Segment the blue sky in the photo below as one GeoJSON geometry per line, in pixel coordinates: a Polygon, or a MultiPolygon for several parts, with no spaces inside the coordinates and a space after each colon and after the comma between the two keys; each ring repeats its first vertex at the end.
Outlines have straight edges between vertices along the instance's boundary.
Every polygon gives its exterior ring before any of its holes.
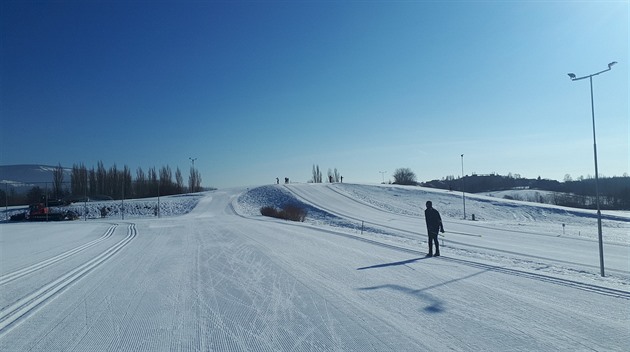
{"type": "Polygon", "coordinates": [[[574,177],[594,175],[589,80],[571,82],[568,71],[583,76],[605,69],[610,61],[619,62],[612,70],[594,78],[599,175],[618,176],[628,172],[629,150],[628,99],[629,14],[628,1],[351,1],[347,2],[317,1],[152,2],[4,1],[0,5],[1,52],[0,80],[0,164],[98,165],[139,168],[179,167],[187,180],[192,156],[206,186],[224,187],[266,184],[285,177],[297,182],[309,181],[314,163],[324,171],[337,168],[347,182],[380,182],[383,170],[387,181],[398,167],[412,168],[420,181],[461,175],[461,153],[466,174],[509,173],[562,180],[567,173],[574,177]]]}

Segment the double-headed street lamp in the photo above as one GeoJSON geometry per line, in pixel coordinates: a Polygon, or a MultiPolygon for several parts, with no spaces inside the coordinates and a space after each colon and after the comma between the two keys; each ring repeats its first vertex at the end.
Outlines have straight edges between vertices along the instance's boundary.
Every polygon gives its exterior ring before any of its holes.
{"type": "Polygon", "coordinates": [[[593,140],[595,172],[596,200],[597,209],[598,227],[599,250],[600,262],[600,267],[601,277],[605,276],[604,268],[603,243],[601,217],[600,202],[599,198],[598,175],[597,149],[596,144],[595,121],[594,107],[593,90],[593,76],[595,76],[605,72],[610,71],[613,65],[618,63],[614,61],[608,64],[608,68],[593,74],[581,77],[576,77],[576,75],[572,73],[568,73],[568,75],[572,81],[576,81],[589,78],[590,83],[590,87],[593,133],[593,140]]]}

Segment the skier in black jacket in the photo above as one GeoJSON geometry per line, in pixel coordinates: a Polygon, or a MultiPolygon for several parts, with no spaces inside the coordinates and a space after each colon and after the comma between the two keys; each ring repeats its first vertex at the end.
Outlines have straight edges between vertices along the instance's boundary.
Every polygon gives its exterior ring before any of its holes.
{"type": "Polygon", "coordinates": [[[439,246],[438,239],[438,231],[444,233],[444,229],[440,215],[438,211],[432,207],[432,202],[427,200],[426,204],[425,217],[429,241],[428,243],[429,247],[429,252],[427,256],[440,256],[439,246]],[[435,255],[433,255],[433,241],[435,244],[435,255]]]}

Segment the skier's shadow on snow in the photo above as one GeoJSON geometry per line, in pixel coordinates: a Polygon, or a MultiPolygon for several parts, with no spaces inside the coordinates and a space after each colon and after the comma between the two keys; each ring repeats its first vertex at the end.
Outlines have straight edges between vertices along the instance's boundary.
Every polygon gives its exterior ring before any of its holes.
{"type": "Polygon", "coordinates": [[[356,270],[362,270],[386,267],[404,265],[409,264],[417,261],[426,259],[430,259],[430,257],[418,257],[420,258],[416,258],[397,262],[388,263],[380,264],[364,267],[359,268],[356,270]]]}
{"type": "Polygon", "coordinates": [[[423,308],[423,311],[430,313],[440,313],[444,311],[444,301],[443,301],[428,293],[424,292],[427,289],[414,289],[400,285],[394,284],[384,284],[386,285],[381,285],[370,287],[359,288],[358,290],[363,291],[367,291],[383,289],[389,289],[405,293],[421,299],[429,304],[423,308]]]}
{"type": "MultiPolygon", "coordinates": [[[[357,289],[361,291],[367,291],[383,289],[388,289],[397,291],[420,298],[429,304],[422,310],[428,313],[440,313],[445,310],[443,301],[426,292],[426,291],[458,281],[464,280],[484,273],[491,269],[486,269],[463,277],[454,279],[421,289],[414,289],[396,284],[387,284],[369,287],[359,288],[357,289]]],[[[386,267],[399,265],[403,265],[429,258],[425,257],[421,257],[403,261],[381,264],[359,268],[356,270],[361,270],[386,267]]]]}

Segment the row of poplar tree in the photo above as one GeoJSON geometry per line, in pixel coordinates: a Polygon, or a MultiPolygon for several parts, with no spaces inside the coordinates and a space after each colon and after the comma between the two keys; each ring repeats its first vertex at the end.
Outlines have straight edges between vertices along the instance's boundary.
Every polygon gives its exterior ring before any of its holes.
{"type": "Polygon", "coordinates": [[[188,192],[198,192],[203,190],[201,184],[202,180],[199,171],[191,166],[187,185],[184,184],[184,179],[181,171],[178,167],[174,174],[169,166],[163,166],[158,170],[154,167],[148,169],[146,173],[140,167],[135,170],[135,179],[130,169],[126,164],[121,170],[115,164],[107,169],[100,160],[96,166],[89,169],[83,164],[74,164],[70,172],[70,187],[68,191],[64,186],[64,169],[59,165],[53,172],[53,192],[57,195],[65,195],[69,192],[73,196],[106,196],[114,199],[133,198],[140,198],[187,193],[188,192]]]}

